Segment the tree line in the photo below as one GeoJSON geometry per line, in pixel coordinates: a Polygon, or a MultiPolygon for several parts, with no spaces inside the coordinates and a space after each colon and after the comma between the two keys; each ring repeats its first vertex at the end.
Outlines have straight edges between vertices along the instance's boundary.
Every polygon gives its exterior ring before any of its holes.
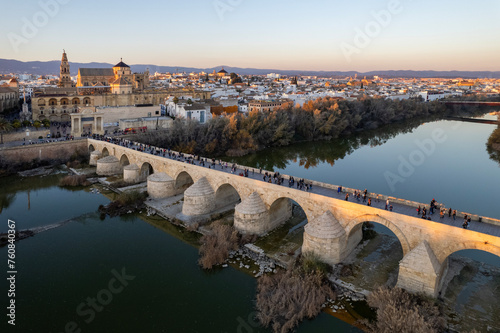
{"type": "Polygon", "coordinates": [[[436,101],[432,102],[424,102],[420,99],[395,100],[376,98],[365,98],[354,101],[340,100],[328,97],[324,97],[306,103],[301,107],[292,103],[286,103],[280,108],[273,111],[251,111],[247,115],[236,113],[212,118],[206,124],[201,124],[195,120],[175,119],[169,129],[162,131],[153,131],[138,135],[134,140],[147,144],[168,148],[186,153],[208,156],[239,156],[269,147],[286,146],[293,143],[304,141],[327,140],[369,129],[375,129],[382,125],[397,123],[413,118],[423,118],[433,115],[444,114],[447,110],[444,104],[436,101]]]}

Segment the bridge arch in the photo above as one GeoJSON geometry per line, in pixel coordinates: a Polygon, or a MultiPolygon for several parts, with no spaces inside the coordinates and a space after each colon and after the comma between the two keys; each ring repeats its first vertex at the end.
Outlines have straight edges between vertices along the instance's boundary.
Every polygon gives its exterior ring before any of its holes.
{"type": "Polygon", "coordinates": [[[456,252],[464,250],[479,250],[493,254],[500,258],[500,247],[492,244],[488,242],[476,241],[466,241],[464,242],[447,242],[448,246],[441,250],[437,250],[435,254],[438,260],[441,264],[444,263],[449,256],[456,252]]]}
{"type": "Polygon", "coordinates": [[[222,208],[227,206],[231,206],[234,208],[235,205],[241,201],[241,197],[239,193],[236,188],[232,185],[228,183],[224,183],[217,187],[215,194],[215,209],[222,208]]]}
{"type": "MultiPolygon", "coordinates": [[[[452,283],[452,281],[446,279],[449,277],[448,270],[451,267],[450,262],[458,259],[457,257],[463,256],[468,258],[473,261],[478,263],[482,266],[486,262],[490,265],[500,267],[500,248],[494,245],[490,245],[490,248],[484,248],[483,245],[488,245],[483,242],[468,242],[462,243],[454,242],[454,246],[448,248],[451,250],[456,250],[441,260],[441,259],[438,255],[437,258],[440,262],[441,266],[439,271],[443,273],[438,278],[436,282],[439,287],[439,293],[444,295],[448,290],[449,285],[446,283],[452,283]],[[492,258],[475,258],[479,253],[488,254],[494,259],[491,261],[492,258]],[[473,250],[468,253],[459,253],[461,252],[465,252],[468,250],[473,250]]],[[[460,273],[452,279],[466,280],[462,283],[467,283],[472,282],[475,278],[468,275],[463,275],[460,273]]],[[[500,292],[497,287],[491,296],[498,302],[498,295],[500,292]]],[[[448,251],[440,253],[443,254],[448,253],[448,251]]],[[[458,298],[461,295],[457,295],[458,298]]]]}
{"type": "Polygon", "coordinates": [[[154,170],[151,164],[147,162],[143,162],[140,168],[140,179],[143,181],[145,181],[149,175],[153,174],[154,172],[154,170]]]}
{"type": "Polygon", "coordinates": [[[364,222],[373,222],[381,224],[385,226],[395,234],[399,241],[402,247],[403,251],[403,256],[410,252],[411,249],[410,244],[403,232],[396,225],[390,221],[378,215],[370,214],[366,214],[357,217],[349,221],[345,227],[346,232],[348,239],[353,233],[361,228],[364,222]]]}
{"type": "Polygon", "coordinates": [[[286,196],[280,196],[273,201],[269,207],[269,218],[270,224],[274,227],[282,224],[292,217],[293,213],[293,208],[294,204],[300,208],[305,217],[309,222],[309,219],[303,205],[301,203],[294,200],[286,196]]]}
{"type": "Polygon", "coordinates": [[[130,162],[128,157],[124,152],[120,158],[120,165],[122,168],[130,164],[130,162]]]}
{"type": "Polygon", "coordinates": [[[93,144],[89,144],[88,150],[89,148],[89,153],[91,153],[96,150],[93,144]]]}
{"type": "Polygon", "coordinates": [[[105,157],[110,155],[109,150],[108,151],[107,147],[104,147],[102,150],[102,157],[105,157]]]}
{"type": "Polygon", "coordinates": [[[193,179],[189,173],[185,171],[181,171],[175,178],[175,187],[176,191],[182,192],[184,191],[192,185],[194,184],[194,180],[193,179]]]}

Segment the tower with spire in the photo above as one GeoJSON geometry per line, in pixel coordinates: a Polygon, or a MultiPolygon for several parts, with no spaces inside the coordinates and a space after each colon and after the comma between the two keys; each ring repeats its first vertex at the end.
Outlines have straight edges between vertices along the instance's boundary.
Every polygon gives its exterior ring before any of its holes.
{"type": "Polygon", "coordinates": [[[70,67],[66,52],[63,49],[63,53],[60,68],[60,75],[58,85],[58,87],[65,88],[69,88],[73,87],[73,83],[71,79],[70,72],[70,67]]]}

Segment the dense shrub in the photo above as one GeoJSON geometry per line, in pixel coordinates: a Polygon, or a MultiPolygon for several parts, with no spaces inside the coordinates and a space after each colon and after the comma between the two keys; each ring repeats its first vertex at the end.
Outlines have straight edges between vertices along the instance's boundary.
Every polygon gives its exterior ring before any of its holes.
{"type": "Polygon", "coordinates": [[[105,216],[106,214],[112,217],[125,214],[143,209],[146,207],[144,203],[148,195],[147,192],[131,191],[123,192],[119,194],[117,198],[106,206],[100,206],[99,211],[105,216]]]}
{"type": "Polygon", "coordinates": [[[380,288],[370,294],[367,299],[369,306],[377,309],[377,319],[376,323],[369,323],[367,324],[371,332],[382,333],[424,333],[443,332],[446,326],[446,321],[441,315],[438,307],[431,301],[416,295],[411,294],[400,288],[386,289],[388,288],[380,288]]]}
{"type": "Polygon", "coordinates": [[[366,129],[373,129],[385,124],[390,124],[417,117],[439,114],[444,114],[446,108],[444,104],[437,102],[431,102],[425,103],[418,99],[402,100],[403,101],[377,98],[365,98],[358,101],[346,101],[325,97],[306,103],[301,107],[295,106],[291,103],[284,104],[281,108],[274,111],[250,111],[248,115],[234,114],[212,118],[205,125],[193,120],[176,119],[171,128],[165,131],[153,131],[136,135],[135,140],[144,143],[188,153],[209,156],[214,156],[227,154],[234,155],[240,155],[270,146],[285,146],[298,141],[307,141],[329,139],[366,129]]]}
{"type": "Polygon", "coordinates": [[[264,275],[258,279],[256,305],[258,312],[257,316],[262,325],[266,327],[272,327],[274,332],[287,332],[293,329],[299,322],[305,318],[314,318],[320,313],[323,304],[329,299],[335,299],[335,293],[332,289],[329,282],[320,271],[305,272],[299,269],[290,269],[273,275],[264,275]]]}
{"type": "Polygon", "coordinates": [[[71,175],[65,177],[61,179],[60,184],[60,186],[87,186],[91,184],[87,181],[87,176],[85,175],[71,175]]]}
{"type": "Polygon", "coordinates": [[[228,257],[230,251],[238,249],[238,232],[231,226],[223,224],[216,224],[211,227],[212,233],[201,237],[200,242],[202,244],[199,251],[201,256],[199,263],[203,269],[211,269],[213,266],[223,264],[228,257]]]}

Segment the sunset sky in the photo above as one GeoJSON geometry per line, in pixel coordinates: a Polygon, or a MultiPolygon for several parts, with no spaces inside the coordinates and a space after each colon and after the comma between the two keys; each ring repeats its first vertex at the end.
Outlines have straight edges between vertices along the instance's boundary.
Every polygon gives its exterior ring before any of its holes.
{"type": "Polygon", "coordinates": [[[116,63],[122,56],[125,63],[196,67],[212,67],[220,65],[276,69],[360,71],[399,69],[424,70],[500,70],[500,0],[479,0],[475,1],[449,0],[434,1],[426,0],[354,0],[350,1],[322,0],[297,1],[285,0],[210,0],[164,1],[31,0],[15,1],[2,0],[2,18],[0,25],[0,58],[33,61],[59,60],[63,48],[67,51],[70,61],[116,63]]]}

